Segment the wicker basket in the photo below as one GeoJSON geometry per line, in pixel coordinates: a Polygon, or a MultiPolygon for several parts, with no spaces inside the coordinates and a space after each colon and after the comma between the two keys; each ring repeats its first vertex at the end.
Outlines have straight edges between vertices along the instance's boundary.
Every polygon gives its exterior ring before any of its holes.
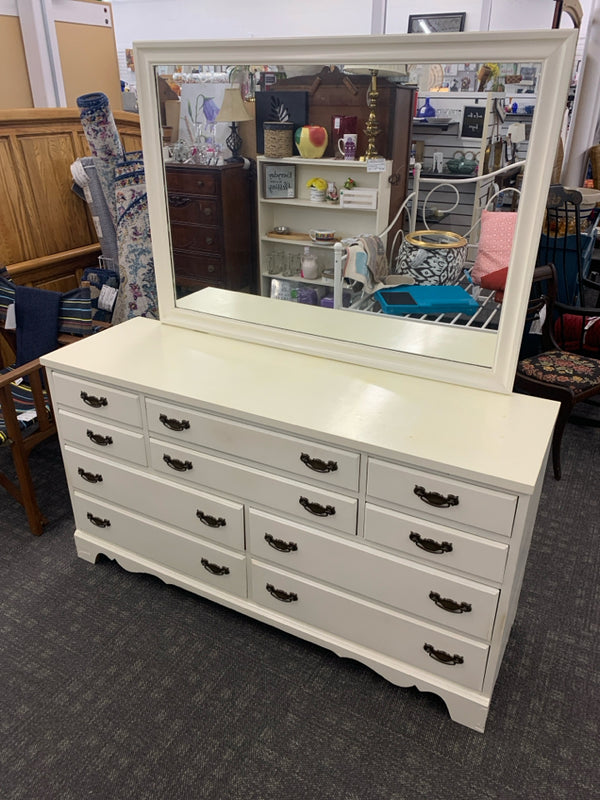
{"type": "Polygon", "coordinates": [[[294,122],[263,122],[264,136],[264,155],[270,158],[284,158],[293,156],[293,140],[294,122]]]}

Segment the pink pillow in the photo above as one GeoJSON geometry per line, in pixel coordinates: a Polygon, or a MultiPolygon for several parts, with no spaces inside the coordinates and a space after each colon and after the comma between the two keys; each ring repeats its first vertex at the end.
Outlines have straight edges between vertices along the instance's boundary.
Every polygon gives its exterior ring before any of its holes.
{"type": "Polygon", "coordinates": [[[483,276],[501,269],[508,268],[517,218],[517,212],[506,212],[500,211],[494,212],[483,210],[481,214],[481,226],[478,253],[471,274],[472,278],[476,283],[480,283],[483,276]]]}

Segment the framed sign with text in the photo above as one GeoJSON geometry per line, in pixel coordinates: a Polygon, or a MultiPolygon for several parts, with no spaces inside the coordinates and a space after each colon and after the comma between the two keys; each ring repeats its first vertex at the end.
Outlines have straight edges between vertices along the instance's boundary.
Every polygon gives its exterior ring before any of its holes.
{"type": "Polygon", "coordinates": [[[296,169],[295,165],[283,164],[263,164],[263,179],[264,195],[265,199],[284,198],[296,198],[296,169]]]}
{"type": "Polygon", "coordinates": [[[465,106],[464,109],[460,136],[463,138],[481,139],[484,134],[484,124],[486,112],[485,105],[477,106],[465,106]]]}
{"type": "Polygon", "coordinates": [[[464,30],[466,12],[458,12],[454,13],[424,14],[409,14],[408,33],[436,33],[459,32],[464,30]]]}

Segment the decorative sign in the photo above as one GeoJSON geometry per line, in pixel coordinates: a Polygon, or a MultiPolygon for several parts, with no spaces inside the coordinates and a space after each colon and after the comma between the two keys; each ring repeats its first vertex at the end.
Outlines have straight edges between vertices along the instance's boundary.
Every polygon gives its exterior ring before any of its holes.
{"type": "Polygon", "coordinates": [[[264,197],[267,199],[280,198],[296,198],[296,168],[294,165],[278,164],[265,164],[263,167],[264,171],[263,175],[264,179],[264,197]]]}
{"type": "Polygon", "coordinates": [[[480,106],[465,106],[463,116],[461,132],[461,137],[468,138],[481,139],[484,134],[484,124],[486,109],[485,105],[480,106]]]}

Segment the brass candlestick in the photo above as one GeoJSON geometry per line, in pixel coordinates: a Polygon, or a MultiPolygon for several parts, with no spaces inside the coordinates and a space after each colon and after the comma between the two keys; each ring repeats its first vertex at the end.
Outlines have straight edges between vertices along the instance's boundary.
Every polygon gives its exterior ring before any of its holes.
{"type": "Polygon", "coordinates": [[[370,110],[368,118],[364,129],[367,136],[367,150],[360,160],[364,161],[378,157],[375,141],[376,137],[381,130],[376,118],[376,105],[379,94],[377,90],[377,84],[376,80],[378,73],[378,69],[370,69],[371,79],[370,87],[368,93],[368,100],[367,105],[370,110]]]}

